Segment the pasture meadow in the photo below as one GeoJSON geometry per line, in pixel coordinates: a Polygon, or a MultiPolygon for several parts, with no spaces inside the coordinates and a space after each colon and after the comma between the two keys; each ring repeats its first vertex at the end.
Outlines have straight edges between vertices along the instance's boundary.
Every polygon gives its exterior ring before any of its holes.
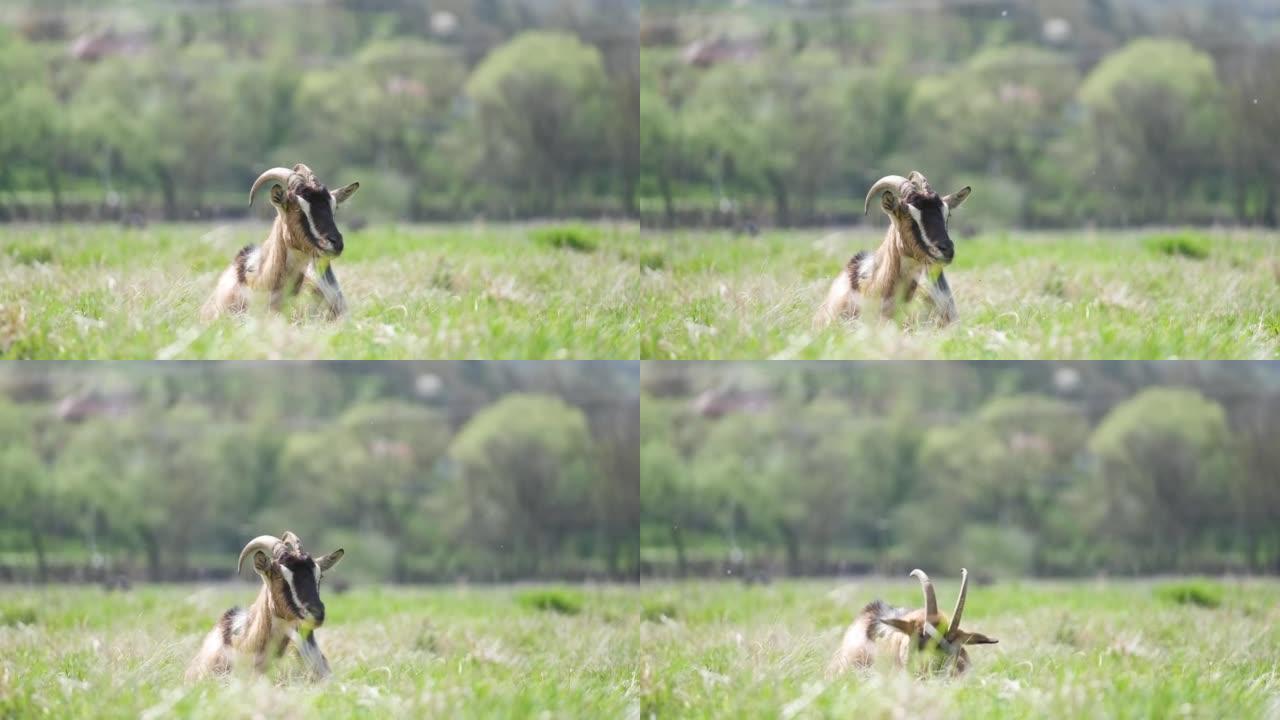
{"type": "Polygon", "coordinates": [[[852,320],[821,330],[813,330],[812,319],[833,278],[856,251],[879,247],[882,229],[840,232],[810,231],[768,232],[754,238],[721,232],[645,232],[636,250],[644,269],[638,300],[643,331],[640,352],[643,359],[1175,359],[1270,359],[1280,356],[1280,234],[1260,231],[1083,231],[972,235],[956,232],[956,260],[946,271],[961,319],[944,329],[925,319],[918,300],[901,311],[901,324],[852,320]]]}
{"type": "Polygon", "coordinates": [[[310,683],[297,658],[288,656],[274,663],[264,677],[247,673],[185,685],[182,675],[203,637],[226,607],[251,603],[257,590],[246,583],[233,586],[146,586],[125,592],[107,592],[94,587],[0,588],[0,717],[240,718],[493,717],[634,717],[639,702],[633,675],[638,649],[640,613],[631,589],[607,586],[568,589],[548,586],[444,587],[428,589],[361,587],[341,594],[325,590],[328,621],[316,634],[335,674],[328,682],[310,683]]]}
{"type": "Polygon", "coordinates": [[[213,225],[174,224],[135,229],[109,225],[0,226],[0,359],[577,359],[637,358],[640,329],[631,306],[640,268],[631,255],[637,230],[627,225],[508,225],[374,226],[356,231],[344,228],[346,251],[332,264],[348,302],[349,314],[337,323],[318,318],[300,300],[284,315],[271,314],[259,303],[248,315],[202,323],[198,312],[239,247],[262,242],[269,228],[261,222],[213,225]]]}
{"type": "MultiPolygon", "coordinates": [[[[919,584],[911,580],[789,581],[748,587],[734,581],[647,585],[645,593],[640,685],[642,716],[693,718],[741,717],[800,718],[836,717],[879,718],[1280,718],[1280,583],[1273,581],[1131,581],[1017,582],[971,586],[962,626],[998,638],[999,644],[970,648],[971,670],[958,678],[939,676],[916,679],[884,659],[874,671],[827,678],[824,671],[846,628],[864,604],[877,597],[907,608],[921,605],[919,584]]],[[[935,576],[940,606],[949,613],[959,582],[935,576]]]]}

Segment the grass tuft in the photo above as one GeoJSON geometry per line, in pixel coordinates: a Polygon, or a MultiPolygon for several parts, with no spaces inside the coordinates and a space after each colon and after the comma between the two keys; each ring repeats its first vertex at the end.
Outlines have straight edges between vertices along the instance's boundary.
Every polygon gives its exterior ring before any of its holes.
{"type": "Polygon", "coordinates": [[[566,249],[581,252],[594,252],[599,246],[601,232],[596,228],[579,225],[569,225],[539,228],[531,231],[530,235],[535,243],[554,249],[566,249]]]}
{"type": "Polygon", "coordinates": [[[23,265],[47,264],[52,262],[54,258],[53,246],[45,242],[27,242],[16,240],[10,246],[7,253],[14,262],[23,265]]]}
{"type": "Polygon", "coordinates": [[[1180,605],[1191,605],[1204,608],[1216,608],[1221,605],[1224,597],[1224,590],[1219,584],[1204,580],[1190,580],[1158,586],[1154,591],[1156,596],[1164,601],[1180,605]]]}
{"type": "Polygon", "coordinates": [[[1188,232],[1182,232],[1149,236],[1143,240],[1145,246],[1151,251],[1168,256],[1178,256],[1198,260],[1206,259],[1210,255],[1211,239],[1204,234],[1188,232]]]}
{"type": "Polygon", "coordinates": [[[0,626],[35,625],[38,618],[37,611],[32,607],[17,606],[15,607],[0,607],[0,626]]]}
{"type": "Polygon", "coordinates": [[[654,600],[643,603],[642,612],[642,616],[645,621],[652,622],[660,622],[666,619],[677,619],[677,610],[676,605],[672,602],[664,600],[654,600]]]}
{"type": "Polygon", "coordinates": [[[581,611],[583,604],[582,596],[578,593],[567,589],[548,588],[523,592],[517,596],[517,601],[521,606],[535,610],[551,612],[563,615],[576,615],[581,611]]]}

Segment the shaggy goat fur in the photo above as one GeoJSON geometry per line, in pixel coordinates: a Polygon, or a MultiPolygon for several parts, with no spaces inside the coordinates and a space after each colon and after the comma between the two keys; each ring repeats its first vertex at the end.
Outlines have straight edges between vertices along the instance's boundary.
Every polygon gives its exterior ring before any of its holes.
{"type": "Polygon", "coordinates": [[[950,212],[964,202],[972,190],[968,186],[946,197],[938,197],[922,174],[913,171],[909,178],[893,175],[882,178],[874,184],[867,196],[864,209],[868,211],[873,197],[879,195],[882,209],[891,221],[883,241],[875,252],[858,252],[832,283],[825,300],[814,319],[815,327],[824,327],[842,318],[858,316],[866,299],[878,304],[884,318],[893,318],[899,304],[911,301],[919,288],[924,288],[924,298],[936,318],[944,324],[954,321],[959,315],[942,269],[954,259],[954,247],[947,229],[950,212]]]}
{"type": "Polygon", "coordinates": [[[967,590],[967,570],[962,570],[961,588],[955,609],[950,618],[938,611],[932,583],[924,572],[917,569],[911,573],[921,581],[927,607],[911,611],[876,600],[866,605],[843,636],[841,644],[828,666],[828,676],[834,676],[851,669],[865,669],[872,666],[879,652],[888,652],[898,667],[907,667],[915,653],[924,661],[924,668],[931,670],[949,666],[955,675],[964,672],[971,664],[965,645],[992,644],[999,642],[982,634],[963,631],[960,626],[967,590]]]}
{"type": "Polygon", "coordinates": [[[314,677],[318,679],[331,675],[328,662],[316,643],[315,629],[324,624],[325,608],[319,597],[318,588],[323,573],[335,566],[344,554],[343,548],[314,560],[307,554],[298,537],[291,532],[285,532],[282,538],[266,535],[251,540],[241,552],[239,566],[242,571],[245,558],[252,556],[254,570],[261,577],[263,584],[256,600],[248,609],[233,607],[226,611],[207,635],[186,673],[187,680],[192,681],[211,675],[224,675],[231,672],[239,658],[252,658],[254,669],[264,671],[270,657],[281,657],[292,645],[314,677]]]}
{"type": "Polygon", "coordinates": [[[250,205],[260,187],[271,184],[270,198],[277,213],[270,232],[261,246],[248,245],[240,250],[220,277],[213,293],[202,309],[202,316],[208,321],[226,313],[240,313],[248,309],[254,291],[269,293],[271,310],[280,310],[284,296],[297,296],[305,288],[321,301],[330,320],[346,313],[346,303],[330,262],[343,252],[343,238],[334,221],[335,209],[359,189],[359,183],[354,183],[332,192],[319,182],[307,165],[299,164],[292,169],[274,168],[265,172],[255,181],[250,194],[250,205]]]}

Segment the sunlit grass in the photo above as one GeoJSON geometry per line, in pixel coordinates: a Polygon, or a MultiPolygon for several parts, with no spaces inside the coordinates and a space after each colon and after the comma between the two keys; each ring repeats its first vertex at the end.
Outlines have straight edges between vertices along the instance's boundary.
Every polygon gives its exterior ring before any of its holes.
{"type": "MultiPolygon", "coordinates": [[[[1223,583],[1224,602],[1215,610],[1170,600],[1160,590],[1165,581],[1119,582],[1037,582],[971,586],[963,625],[999,639],[999,645],[970,648],[971,671],[960,677],[916,678],[886,663],[869,673],[825,678],[826,666],[848,624],[865,602],[878,597],[910,608],[921,604],[918,583],[906,581],[807,581],[748,587],[736,582],[646,585],[646,606],[662,607],[643,622],[641,713],[660,717],[1061,718],[1275,717],[1280,710],[1280,583],[1255,581],[1223,583]]],[[[957,584],[939,581],[939,602],[949,610],[957,584]]]]}
{"type": "Polygon", "coordinates": [[[810,322],[831,281],[854,251],[875,248],[882,236],[879,231],[833,233],[798,231],[748,237],[719,232],[644,232],[637,253],[646,260],[638,303],[644,330],[640,357],[651,359],[857,358],[1054,359],[1275,358],[1280,352],[1280,234],[1248,231],[1162,233],[1133,231],[1020,233],[967,237],[957,232],[957,259],[947,273],[962,318],[944,329],[922,319],[918,302],[905,311],[900,323],[852,321],[816,332],[810,322]]]}
{"type": "Polygon", "coordinates": [[[346,233],[346,253],[333,264],[351,311],[336,324],[308,316],[300,305],[287,317],[260,311],[207,324],[198,321],[199,309],[213,289],[216,277],[242,245],[260,242],[268,229],[263,223],[214,226],[164,225],[133,231],[113,226],[9,226],[0,228],[0,357],[49,359],[248,358],[420,359],[439,358],[637,358],[639,330],[631,308],[640,268],[628,255],[638,233],[624,226],[572,226],[573,239],[590,232],[591,243],[554,244],[540,241],[537,227],[504,226],[377,227],[346,233]]]}
{"type": "MultiPolygon", "coordinates": [[[[828,679],[824,671],[844,629],[864,602],[877,597],[909,607],[919,603],[919,585],[906,580],[785,581],[748,587],[736,582],[649,583],[564,590],[544,587],[360,588],[345,594],[326,593],[329,620],[318,636],[335,672],[332,680],[309,683],[295,657],[278,661],[263,678],[248,674],[187,685],[180,678],[197,645],[223,608],[252,600],[253,587],[145,587],[113,594],[94,588],[0,589],[0,717],[538,717],[765,717],[1260,718],[1280,712],[1280,585],[1272,581],[1139,581],[1019,582],[971,586],[965,625],[1000,639],[1000,644],[971,649],[972,669],[962,677],[917,678],[886,663],[871,672],[828,679]],[[1221,595],[1221,604],[1212,608],[1182,599],[1189,584],[1221,595]]],[[[936,578],[941,599],[948,608],[956,588],[954,578],[936,578]]]]}
{"type": "MultiPolygon", "coordinates": [[[[149,587],[110,594],[92,587],[31,590],[0,589],[0,717],[193,717],[197,718],[428,717],[625,717],[639,705],[633,678],[638,653],[640,612],[629,588],[601,587],[573,590],[582,607],[573,615],[527,603],[516,588],[358,589],[342,595],[325,592],[328,622],[316,635],[335,673],[329,681],[309,683],[297,658],[288,657],[274,664],[264,678],[251,673],[186,685],[181,678],[203,635],[226,607],[251,603],[256,589],[246,583],[233,588],[149,587]]],[[[537,590],[549,598],[559,591],[537,590]]]]}

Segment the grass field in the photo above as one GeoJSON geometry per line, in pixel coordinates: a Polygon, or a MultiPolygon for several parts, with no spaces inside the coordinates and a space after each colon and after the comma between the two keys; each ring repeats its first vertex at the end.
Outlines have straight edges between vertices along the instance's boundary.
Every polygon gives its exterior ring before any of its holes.
{"type": "Polygon", "coordinates": [[[269,227],[264,223],[224,225],[159,225],[140,230],[78,225],[0,227],[0,359],[287,358],[362,359],[636,358],[640,328],[631,305],[640,267],[630,254],[638,232],[625,226],[578,226],[564,244],[528,226],[375,227],[346,233],[346,251],[333,265],[350,306],[349,316],[337,323],[307,317],[299,306],[287,317],[259,312],[206,325],[198,320],[198,310],[212,291],[216,278],[241,246],[262,241],[269,227]]]}
{"type": "MultiPolygon", "coordinates": [[[[965,676],[918,678],[885,664],[871,672],[827,679],[824,668],[857,609],[875,596],[910,607],[920,603],[914,580],[843,582],[829,579],[747,587],[732,582],[646,583],[637,587],[552,588],[540,586],[411,589],[359,588],[344,594],[326,593],[329,621],[318,633],[335,675],[324,684],[307,682],[295,657],[276,662],[264,678],[247,674],[187,685],[180,679],[201,638],[224,607],[252,600],[252,586],[205,588],[193,586],[143,587],[122,594],[94,588],[0,589],[0,717],[568,717],[623,718],[751,717],[1280,718],[1280,583],[1265,581],[1028,582],[971,587],[965,626],[997,637],[1000,644],[972,649],[973,668],[965,676]]],[[[939,580],[940,601],[949,610],[956,584],[939,580]]]]}
{"type": "MultiPolygon", "coordinates": [[[[971,648],[972,669],[963,676],[917,679],[886,664],[867,674],[825,679],[826,665],[857,610],[876,596],[909,608],[921,605],[919,585],[910,580],[845,583],[835,581],[787,582],[751,587],[729,582],[647,586],[640,672],[642,713],[661,717],[1054,718],[1280,718],[1280,584],[1273,582],[1190,583],[1190,599],[1218,607],[1201,606],[1169,590],[1170,581],[1053,583],[1047,582],[971,586],[963,625],[997,638],[1000,644],[971,648]]],[[[958,584],[938,581],[939,602],[949,613],[958,584]]]]}
{"type": "Polygon", "coordinates": [[[403,717],[634,717],[639,702],[634,680],[641,614],[632,589],[613,587],[568,590],[535,587],[408,589],[357,589],[341,595],[325,592],[328,622],[316,635],[335,673],[328,682],[308,683],[295,656],[274,663],[266,677],[240,676],[185,685],[181,678],[202,637],[226,607],[252,602],[255,590],[247,583],[233,588],[149,587],[113,594],[93,588],[60,588],[38,591],[0,588],[0,718],[170,717],[224,718],[403,717]]]}
{"type": "Polygon", "coordinates": [[[883,230],[835,233],[799,231],[735,237],[727,233],[645,232],[637,252],[646,268],[639,293],[642,359],[872,358],[1009,359],[1143,359],[1274,358],[1280,355],[1280,234],[1246,231],[1020,233],[974,237],[956,233],[957,259],[946,272],[960,311],[960,322],[942,329],[922,320],[918,301],[904,313],[903,324],[854,321],[816,333],[810,323],[832,280],[855,251],[877,247],[883,230]]]}

